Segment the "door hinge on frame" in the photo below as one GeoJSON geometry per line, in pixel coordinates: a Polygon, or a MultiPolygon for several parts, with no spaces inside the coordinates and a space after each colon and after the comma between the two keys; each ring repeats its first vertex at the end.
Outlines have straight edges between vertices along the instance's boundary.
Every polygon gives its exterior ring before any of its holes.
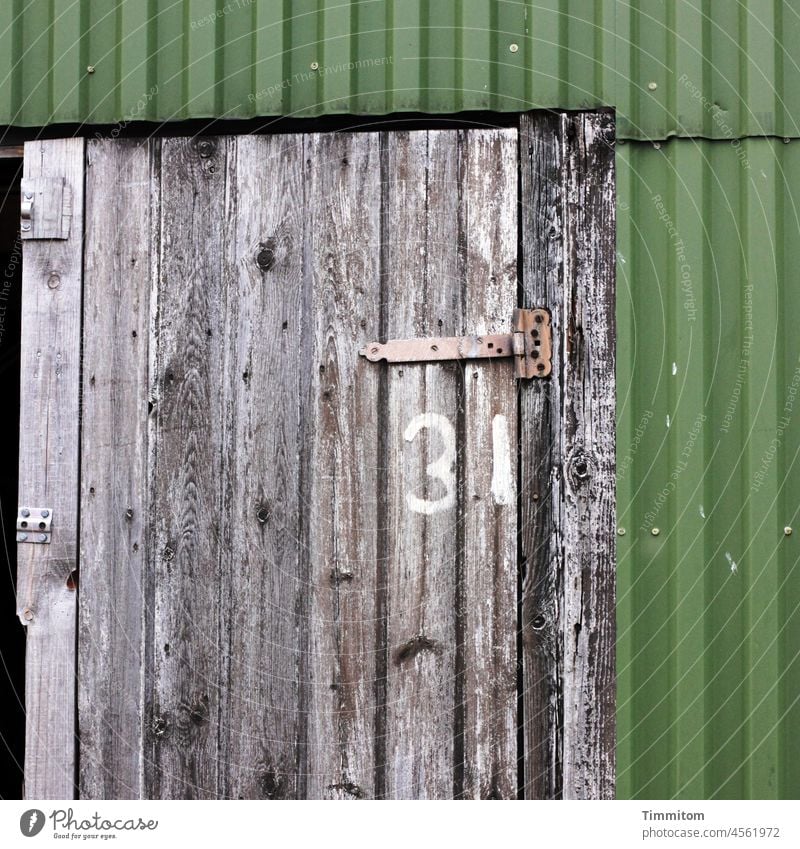
{"type": "Polygon", "coordinates": [[[550,375],[552,368],[552,341],[550,315],[547,309],[514,309],[512,319],[512,332],[507,334],[490,334],[449,337],[390,340],[385,343],[370,342],[358,352],[372,362],[384,360],[390,363],[415,363],[456,360],[513,358],[514,374],[517,379],[543,378],[550,375]]]}
{"type": "Polygon", "coordinates": [[[51,538],[52,508],[22,507],[18,509],[16,531],[16,542],[23,543],[50,544],[51,538]]]}

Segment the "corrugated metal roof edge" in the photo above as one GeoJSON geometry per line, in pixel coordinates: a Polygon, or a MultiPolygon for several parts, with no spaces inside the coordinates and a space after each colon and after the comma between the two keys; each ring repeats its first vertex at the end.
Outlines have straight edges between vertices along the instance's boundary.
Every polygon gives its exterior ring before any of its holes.
{"type": "Polygon", "coordinates": [[[0,125],[0,145],[36,138],[99,134],[117,137],[139,137],[157,132],[175,135],[179,128],[197,132],[213,124],[217,134],[248,133],[268,125],[275,132],[321,131],[328,127],[339,130],[364,128],[394,122],[428,128],[433,124],[446,121],[459,126],[514,126],[521,114],[532,111],[579,113],[577,112],[616,111],[617,141],[650,144],[678,139],[726,143],[753,138],[779,140],[800,139],[800,133],[783,135],[772,132],[737,134],[720,138],[690,127],[685,131],[671,130],[665,133],[646,136],[624,132],[628,122],[610,104],[578,108],[544,107],[521,110],[469,110],[458,112],[439,111],[421,112],[355,112],[328,110],[313,114],[303,109],[303,114],[289,115],[278,113],[268,113],[247,117],[220,117],[210,112],[188,118],[154,118],[143,121],[91,122],[61,121],[44,124],[20,123],[0,125]],[[349,121],[355,122],[353,126],[346,126],[349,121]]]}

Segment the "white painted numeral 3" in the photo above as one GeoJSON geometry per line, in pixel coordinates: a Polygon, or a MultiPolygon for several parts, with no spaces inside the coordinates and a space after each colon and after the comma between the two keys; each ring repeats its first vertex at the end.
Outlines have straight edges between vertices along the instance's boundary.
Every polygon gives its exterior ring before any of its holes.
{"type": "MultiPolygon", "coordinates": [[[[437,430],[444,444],[444,450],[438,458],[427,466],[427,475],[440,481],[445,489],[445,494],[436,500],[422,499],[409,492],[406,496],[407,505],[414,512],[429,515],[449,509],[456,504],[456,436],[454,427],[446,416],[433,413],[422,413],[411,421],[403,434],[407,442],[412,443],[421,429],[427,428],[437,430]]],[[[499,505],[507,505],[513,501],[513,493],[511,467],[511,456],[506,416],[498,414],[492,420],[493,466],[491,490],[494,501],[499,505]]]]}

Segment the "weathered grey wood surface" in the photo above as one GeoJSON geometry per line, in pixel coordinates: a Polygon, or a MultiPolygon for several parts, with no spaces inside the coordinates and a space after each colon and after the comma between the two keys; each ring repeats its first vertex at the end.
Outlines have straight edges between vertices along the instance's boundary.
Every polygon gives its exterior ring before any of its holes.
{"type": "Polygon", "coordinates": [[[148,489],[148,447],[149,353],[151,258],[151,147],[146,141],[89,141],[87,148],[86,207],[87,211],[84,268],[84,326],[81,464],[81,521],[78,668],[78,705],[80,720],[80,795],[84,798],[137,798],[143,793],[143,641],[149,512],[148,489]]]}
{"type": "Polygon", "coordinates": [[[521,553],[524,576],[522,607],[525,794],[528,798],[611,798],[614,794],[615,696],[615,584],[614,487],[615,439],[614,213],[613,116],[609,113],[550,114],[532,113],[521,118],[523,306],[546,305],[552,312],[554,344],[552,378],[547,382],[530,382],[521,387],[521,553]]]}
{"type": "Polygon", "coordinates": [[[523,305],[550,307],[554,318],[554,378],[521,387],[521,505],[517,514],[517,392],[510,362],[372,365],[357,352],[369,340],[391,337],[508,331],[517,300],[517,134],[509,130],[181,139],[91,144],[88,214],[83,482],[85,593],[81,604],[80,669],[81,781],[85,796],[300,798],[514,798],[522,775],[528,797],[610,795],[613,790],[613,284],[613,168],[599,137],[606,116],[536,116],[523,126],[523,305]],[[517,544],[524,564],[521,694],[517,674],[517,544]],[[518,724],[524,726],[524,753],[517,746],[518,724]]]}
{"type": "Polygon", "coordinates": [[[309,430],[306,445],[308,469],[308,509],[304,520],[307,531],[310,585],[308,679],[307,795],[311,798],[372,798],[376,792],[376,705],[383,682],[378,680],[380,624],[376,608],[378,577],[378,399],[379,371],[358,355],[358,350],[379,331],[381,287],[381,183],[379,134],[319,134],[307,137],[306,154],[308,272],[312,287],[308,327],[313,336],[311,391],[308,403],[309,430]]]}
{"type": "Polygon", "coordinates": [[[26,630],[26,716],[25,797],[33,799],[71,799],[75,793],[75,654],[78,500],[79,398],[84,168],[84,141],[80,139],[29,142],[25,144],[24,178],[65,180],[72,203],[68,240],[25,240],[23,250],[19,479],[19,505],[52,509],[52,535],[50,544],[18,543],[17,612],[26,630]]]}
{"type": "Polygon", "coordinates": [[[221,603],[226,624],[221,635],[221,653],[226,665],[222,672],[219,795],[229,798],[294,798],[305,795],[305,767],[299,762],[305,722],[300,703],[303,655],[306,642],[307,555],[300,543],[300,455],[302,451],[302,389],[312,365],[305,351],[303,251],[304,245],[303,136],[231,138],[228,162],[224,276],[226,311],[224,375],[220,393],[224,403],[224,440],[219,461],[223,468],[221,548],[221,603]]]}
{"type": "MultiPolygon", "coordinates": [[[[463,367],[459,363],[386,367],[386,433],[380,460],[388,481],[384,516],[387,539],[382,577],[386,585],[386,798],[446,798],[454,794],[456,717],[462,713],[456,703],[456,658],[460,656],[456,631],[456,584],[459,556],[458,505],[454,430],[462,412],[463,367]],[[409,508],[408,495],[434,503],[453,495],[450,508],[427,513],[409,508]],[[427,467],[449,453],[452,493],[440,478],[429,476],[427,467]],[[451,432],[429,417],[416,433],[413,422],[425,414],[450,422],[451,432]]],[[[385,148],[385,277],[387,338],[421,337],[457,334],[463,331],[463,281],[459,267],[458,231],[459,211],[459,136],[450,132],[387,134],[385,148]]]]}
{"type": "MultiPolygon", "coordinates": [[[[491,361],[466,367],[462,452],[464,459],[463,523],[463,589],[458,600],[459,638],[463,643],[464,758],[463,795],[469,798],[517,798],[517,753],[516,736],[517,704],[516,631],[517,613],[516,466],[517,420],[516,389],[511,362],[491,361]]],[[[465,141],[461,240],[464,253],[465,321],[476,333],[508,332],[517,298],[517,133],[511,130],[469,131],[465,141]]]]}
{"type": "Polygon", "coordinates": [[[228,377],[224,369],[226,292],[223,259],[225,252],[227,138],[169,138],[161,140],[158,318],[150,345],[156,345],[154,423],[151,434],[154,456],[151,486],[152,535],[150,563],[154,578],[151,620],[152,662],[146,672],[146,688],[153,694],[147,725],[145,795],[162,798],[215,798],[219,793],[222,670],[225,663],[224,615],[221,599],[226,588],[219,564],[224,523],[235,518],[221,512],[225,438],[221,401],[228,377]]]}

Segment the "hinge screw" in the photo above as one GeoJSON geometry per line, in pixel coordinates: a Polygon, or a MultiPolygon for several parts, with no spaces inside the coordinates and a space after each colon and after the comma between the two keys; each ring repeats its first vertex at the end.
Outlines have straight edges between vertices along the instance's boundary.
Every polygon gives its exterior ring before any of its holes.
{"type": "Polygon", "coordinates": [[[26,518],[30,516],[30,510],[27,508],[23,508],[21,511],[21,515],[26,518]]]}
{"type": "Polygon", "coordinates": [[[45,509],[46,510],[42,510],[41,513],[42,518],[47,518],[49,515],[49,510],[45,509]]]}
{"type": "Polygon", "coordinates": [[[24,231],[30,231],[32,225],[28,222],[23,222],[20,228],[24,231]]]}
{"type": "Polygon", "coordinates": [[[40,534],[38,538],[39,540],[39,542],[46,542],[47,540],[47,535],[45,534],[40,534]]]}
{"type": "Polygon", "coordinates": [[[33,611],[29,608],[27,607],[23,609],[23,618],[27,621],[31,621],[33,618],[33,611]]]}
{"type": "Polygon", "coordinates": [[[27,534],[23,533],[22,532],[19,536],[19,541],[23,542],[27,540],[28,536],[27,534]]]}

